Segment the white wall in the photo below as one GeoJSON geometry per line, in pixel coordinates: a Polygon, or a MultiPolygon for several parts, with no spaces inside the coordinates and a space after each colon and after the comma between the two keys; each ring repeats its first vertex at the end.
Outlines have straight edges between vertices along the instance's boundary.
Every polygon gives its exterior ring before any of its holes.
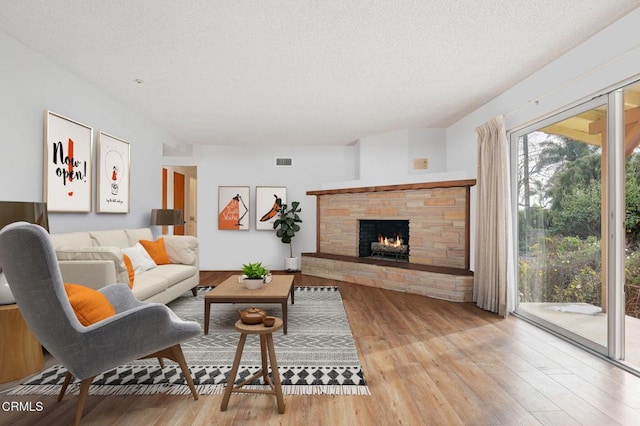
{"type": "Polygon", "coordinates": [[[336,179],[342,180],[355,178],[355,146],[340,147],[286,146],[262,147],[204,146],[194,148],[194,157],[165,157],[165,165],[193,165],[197,166],[198,188],[198,236],[200,247],[200,264],[202,270],[238,270],[243,263],[260,261],[275,271],[284,269],[284,259],[289,253],[288,247],[277,238],[274,231],[256,230],[255,191],[256,186],[287,186],[287,202],[300,201],[302,223],[301,230],[293,240],[294,256],[298,256],[303,252],[316,252],[316,196],[306,196],[307,191],[321,188],[322,183],[336,179]],[[218,230],[218,186],[250,186],[250,231],[218,230]],[[275,157],[293,157],[293,167],[275,167],[275,157]]]}
{"type": "MultiPolygon", "coordinates": [[[[574,105],[585,101],[625,81],[640,78],[640,9],[629,14],[502,94],[457,122],[446,130],[447,149],[447,170],[466,170],[476,176],[477,148],[477,140],[476,127],[499,115],[504,115],[508,132],[525,126],[574,105]]],[[[474,264],[475,206],[475,189],[472,188],[471,221],[471,270],[474,264]]]]}
{"type": "Polygon", "coordinates": [[[571,105],[591,99],[593,95],[634,76],[640,79],[640,9],[637,9],[529,77],[446,129],[447,151],[447,170],[463,169],[475,171],[477,157],[476,146],[477,140],[476,127],[499,115],[504,115],[508,131],[524,126],[566,108],[571,105]]]}
{"type": "Polygon", "coordinates": [[[418,128],[408,130],[408,151],[407,155],[408,167],[408,174],[412,175],[426,177],[423,175],[447,172],[446,137],[446,129],[434,128],[418,128]],[[413,168],[413,160],[423,158],[428,159],[428,169],[425,170],[413,168]]]}
{"type": "Polygon", "coordinates": [[[80,230],[92,230],[148,226],[150,210],[161,205],[160,177],[162,161],[162,142],[179,145],[181,141],[161,130],[149,120],[118,103],[93,86],[81,80],[4,34],[0,31],[0,49],[3,59],[0,68],[0,126],[2,130],[0,142],[3,153],[0,158],[0,200],[23,201],[43,201],[43,165],[44,111],[50,110],[94,128],[94,167],[93,186],[95,195],[95,150],[98,132],[103,131],[130,142],[131,158],[131,192],[130,214],[95,214],[95,200],[92,204],[93,213],[50,213],[50,229],[52,233],[80,230]]]}
{"type": "Polygon", "coordinates": [[[413,128],[387,133],[363,137],[357,142],[355,153],[355,180],[325,182],[322,189],[373,186],[461,179],[468,178],[466,172],[458,170],[451,171],[447,169],[446,133],[445,129],[413,128]],[[413,169],[414,159],[428,158],[428,169],[413,169]]]}

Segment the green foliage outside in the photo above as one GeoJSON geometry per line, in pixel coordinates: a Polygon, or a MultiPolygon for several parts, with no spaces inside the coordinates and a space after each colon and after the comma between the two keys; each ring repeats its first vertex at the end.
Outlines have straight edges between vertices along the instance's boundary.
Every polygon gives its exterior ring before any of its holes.
{"type": "MultiPolygon", "coordinates": [[[[561,137],[548,135],[548,139],[536,145],[540,148],[535,159],[529,158],[525,164],[529,164],[529,174],[520,171],[519,180],[526,179],[537,184],[529,194],[520,189],[521,201],[518,221],[519,243],[519,298],[522,302],[588,303],[601,307],[601,252],[600,248],[601,218],[601,156],[599,148],[561,137]],[[543,180],[532,171],[542,174],[546,170],[547,174],[543,180]],[[523,196],[530,199],[523,201],[523,196]],[[540,200],[532,203],[531,199],[540,200]]],[[[625,221],[627,254],[625,290],[626,300],[626,313],[640,318],[640,154],[634,153],[626,160],[625,221]]],[[[519,188],[528,187],[519,182],[519,188]]]]}
{"type": "Polygon", "coordinates": [[[576,237],[568,237],[554,236],[544,238],[534,244],[527,257],[520,257],[519,266],[519,286],[520,300],[530,302],[583,303],[590,303],[600,307],[601,299],[601,289],[600,272],[601,266],[600,243],[595,237],[590,237],[584,240],[576,237]]]}

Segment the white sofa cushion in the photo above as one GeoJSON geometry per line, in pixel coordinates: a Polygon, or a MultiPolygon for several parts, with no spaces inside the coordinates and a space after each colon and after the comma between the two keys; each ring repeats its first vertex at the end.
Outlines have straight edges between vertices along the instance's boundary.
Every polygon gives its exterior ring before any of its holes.
{"type": "Polygon", "coordinates": [[[130,246],[127,236],[124,230],[111,230],[107,231],[89,231],[94,246],[108,247],[112,247],[125,248],[130,246]]]}
{"type": "Polygon", "coordinates": [[[87,232],[70,232],[72,233],[56,234],[50,234],[51,240],[56,250],[63,247],[89,247],[93,246],[90,234],[87,232]]]}
{"type": "Polygon", "coordinates": [[[127,246],[131,246],[140,241],[141,240],[149,240],[149,241],[153,240],[153,234],[149,228],[139,228],[137,229],[126,229],[124,230],[128,240],[127,246]]]}
{"type": "MultiPolygon", "coordinates": [[[[167,281],[167,286],[170,287],[192,276],[197,272],[194,266],[178,264],[166,264],[164,265],[158,265],[157,267],[145,272],[142,276],[154,276],[166,279],[167,281]]],[[[134,287],[138,283],[134,282],[134,287]]]]}
{"type": "Polygon", "coordinates": [[[156,276],[152,276],[147,272],[136,277],[132,291],[135,297],[141,300],[145,300],[153,296],[161,293],[167,290],[168,286],[168,282],[167,279],[156,276]]]}
{"type": "Polygon", "coordinates": [[[174,264],[195,265],[197,258],[198,241],[195,237],[187,236],[182,236],[178,237],[171,235],[164,235],[165,249],[170,261],[174,264]]]}
{"type": "Polygon", "coordinates": [[[140,243],[137,243],[132,246],[127,248],[122,249],[122,252],[127,255],[130,259],[136,275],[136,277],[141,273],[157,267],[157,264],[153,260],[148,253],[140,243]]]}

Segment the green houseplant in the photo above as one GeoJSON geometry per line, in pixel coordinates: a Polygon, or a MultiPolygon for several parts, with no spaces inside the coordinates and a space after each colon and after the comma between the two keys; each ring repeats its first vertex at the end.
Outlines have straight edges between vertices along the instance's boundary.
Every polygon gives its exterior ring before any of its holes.
{"type": "Polygon", "coordinates": [[[263,266],[261,262],[254,263],[243,264],[241,270],[245,276],[245,279],[263,279],[270,272],[267,268],[263,266]]]}
{"type": "Polygon", "coordinates": [[[286,270],[297,270],[297,257],[293,256],[292,240],[296,234],[301,229],[299,225],[302,221],[299,215],[301,211],[299,206],[300,202],[296,201],[292,201],[290,207],[286,204],[282,205],[277,218],[272,225],[276,231],[276,236],[285,244],[289,244],[290,255],[286,260],[286,270]]]}
{"type": "Polygon", "coordinates": [[[266,282],[266,278],[269,274],[269,270],[259,262],[253,263],[242,264],[241,270],[244,276],[242,280],[246,288],[251,289],[256,289],[262,286],[266,282]]]}

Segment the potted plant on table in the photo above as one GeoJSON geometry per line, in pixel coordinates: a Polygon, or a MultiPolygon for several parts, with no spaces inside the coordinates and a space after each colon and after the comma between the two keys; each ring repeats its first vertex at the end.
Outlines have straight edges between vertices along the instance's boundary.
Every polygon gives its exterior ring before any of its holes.
{"type": "Polygon", "coordinates": [[[293,256],[292,239],[301,228],[298,224],[303,222],[297,213],[301,212],[299,201],[292,201],[290,207],[286,204],[282,205],[277,218],[274,222],[273,226],[276,231],[276,236],[283,242],[281,243],[289,244],[290,252],[290,256],[285,259],[285,269],[288,271],[294,271],[298,269],[298,258],[293,256]]]}
{"type": "Polygon", "coordinates": [[[251,289],[256,289],[261,287],[265,283],[267,278],[269,274],[269,270],[263,266],[261,262],[242,264],[241,270],[243,274],[243,282],[246,288],[251,289]]]}

